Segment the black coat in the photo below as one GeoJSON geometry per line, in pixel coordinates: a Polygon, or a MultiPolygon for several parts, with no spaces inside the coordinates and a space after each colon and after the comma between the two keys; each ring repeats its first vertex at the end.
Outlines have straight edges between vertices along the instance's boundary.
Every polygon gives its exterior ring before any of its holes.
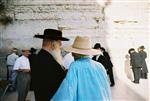
{"type": "Polygon", "coordinates": [[[112,68],[113,66],[113,65],[110,58],[109,54],[105,51],[104,53],[103,51],[103,54],[107,62],[107,64],[108,68],[112,68]]]}
{"type": "Polygon", "coordinates": [[[50,53],[42,49],[41,49],[39,53],[37,55],[35,59],[35,61],[34,65],[31,69],[31,75],[33,87],[35,93],[36,101],[49,101],[55,93],[59,87],[64,78],[66,74],[65,72],[61,67],[61,65],[56,62],[56,61],[50,53]]]}
{"type": "MultiPolygon", "coordinates": [[[[35,62],[36,54],[30,54],[28,58],[29,58],[30,65],[31,71],[32,69],[33,66],[36,61],[35,62]]],[[[31,77],[30,90],[33,90],[32,78],[31,77]]]]}
{"type": "Polygon", "coordinates": [[[92,59],[102,64],[106,70],[108,75],[109,75],[110,80],[111,84],[112,87],[115,83],[113,73],[113,68],[112,70],[113,65],[110,59],[110,57],[108,53],[107,52],[103,52],[103,55],[100,55],[98,59],[99,60],[96,60],[96,56],[95,55],[92,59]]]}
{"type": "Polygon", "coordinates": [[[139,53],[135,52],[134,52],[130,54],[130,66],[131,64],[132,68],[135,68],[140,67],[141,69],[142,65],[142,58],[141,58],[139,53]]]}
{"type": "Polygon", "coordinates": [[[108,66],[106,58],[102,55],[100,55],[97,61],[96,58],[98,56],[94,56],[92,59],[100,63],[104,66],[106,70],[108,70],[108,66]]]}

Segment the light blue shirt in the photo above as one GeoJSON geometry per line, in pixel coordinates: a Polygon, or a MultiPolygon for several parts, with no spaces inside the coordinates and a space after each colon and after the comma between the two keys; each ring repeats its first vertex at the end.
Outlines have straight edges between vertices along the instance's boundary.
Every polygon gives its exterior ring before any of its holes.
{"type": "Polygon", "coordinates": [[[13,53],[9,55],[8,54],[7,61],[7,65],[14,66],[15,62],[18,57],[19,56],[14,53],[13,53]]]}
{"type": "Polygon", "coordinates": [[[110,87],[106,72],[103,66],[99,63],[90,59],[91,58],[81,58],[72,63],[67,74],[65,79],[63,81],[59,88],[51,100],[54,101],[109,101],[111,100],[110,87]]]}

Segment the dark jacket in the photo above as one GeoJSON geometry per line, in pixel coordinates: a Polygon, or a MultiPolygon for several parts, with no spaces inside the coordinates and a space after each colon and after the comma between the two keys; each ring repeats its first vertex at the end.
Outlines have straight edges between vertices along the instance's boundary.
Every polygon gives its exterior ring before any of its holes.
{"type": "Polygon", "coordinates": [[[115,83],[113,73],[112,66],[113,68],[113,65],[110,59],[110,57],[108,53],[107,52],[103,52],[103,55],[100,55],[98,59],[99,60],[96,60],[96,56],[95,55],[92,59],[102,64],[106,70],[108,75],[109,75],[110,80],[112,87],[115,83]]]}
{"type": "Polygon", "coordinates": [[[105,57],[107,62],[108,68],[112,68],[113,66],[113,65],[110,58],[109,54],[105,51],[106,52],[103,52],[104,57],[105,57]]]}
{"type": "MultiPolygon", "coordinates": [[[[36,54],[30,54],[28,58],[29,58],[30,65],[31,71],[32,69],[32,68],[34,64],[36,61],[35,62],[36,54]]],[[[32,77],[31,79],[30,86],[30,90],[33,90],[32,77]]]]}
{"type": "Polygon", "coordinates": [[[145,60],[147,57],[147,53],[144,51],[140,51],[139,53],[142,60],[142,69],[143,73],[148,73],[147,65],[145,60]]]}
{"type": "Polygon", "coordinates": [[[104,66],[106,70],[108,70],[108,66],[109,68],[107,61],[107,59],[102,55],[100,55],[97,61],[96,58],[98,56],[94,56],[92,59],[100,63],[104,66]]]}
{"type": "Polygon", "coordinates": [[[64,70],[61,67],[61,65],[59,65],[50,53],[42,49],[41,49],[39,53],[37,54],[36,59],[34,65],[31,70],[31,75],[32,79],[33,87],[35,93],[36,101],[49,101],[55,93],[59,87],[64,78],[66,74],[64,70]]]}
{"type": "Polygon", "coordinates": [[[135,52],[133,53],[131,53],[130,56],[130,66],[131,64],[132,68],[135,68],[140,67],[141,69],[142,65],[142,60],[139,53],[135,52]]]}

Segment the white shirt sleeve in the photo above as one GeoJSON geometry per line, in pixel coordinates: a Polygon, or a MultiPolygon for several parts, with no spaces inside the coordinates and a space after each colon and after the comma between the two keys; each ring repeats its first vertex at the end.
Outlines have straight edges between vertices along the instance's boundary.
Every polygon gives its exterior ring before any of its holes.
{"type": "Polygon", "coordinates": [[[74,59],[71,53],[69,53],[65,55],[63,59],[64,65],[65,68],[68,69],[69,69],[70,65],[74,60],[74,59]]]}
{"type": "Polygon", "coordinates": [[[17,59],[15,62],[13,69],[14,70],[18,70],[21,65],[20,59],[17,59]]]}
{"type": "Polygon", "coordinates": [[[16,60],[13,70],[14,68],[14,70],[23,69],[30,69],[30,65],[29,60],[27,57],[23,56],[22,56],[20,57],[16,60]]]}

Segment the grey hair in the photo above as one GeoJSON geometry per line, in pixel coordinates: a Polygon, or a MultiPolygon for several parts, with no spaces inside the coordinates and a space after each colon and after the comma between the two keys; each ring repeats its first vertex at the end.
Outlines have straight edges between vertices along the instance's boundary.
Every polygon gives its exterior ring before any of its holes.
{"type": "Polygon", "coordinates": [[[46,46],[50,43],[56,44],[54,43],[58,40],[45,39],[43,39],[43,43],[42,46],[46,46]]]}

